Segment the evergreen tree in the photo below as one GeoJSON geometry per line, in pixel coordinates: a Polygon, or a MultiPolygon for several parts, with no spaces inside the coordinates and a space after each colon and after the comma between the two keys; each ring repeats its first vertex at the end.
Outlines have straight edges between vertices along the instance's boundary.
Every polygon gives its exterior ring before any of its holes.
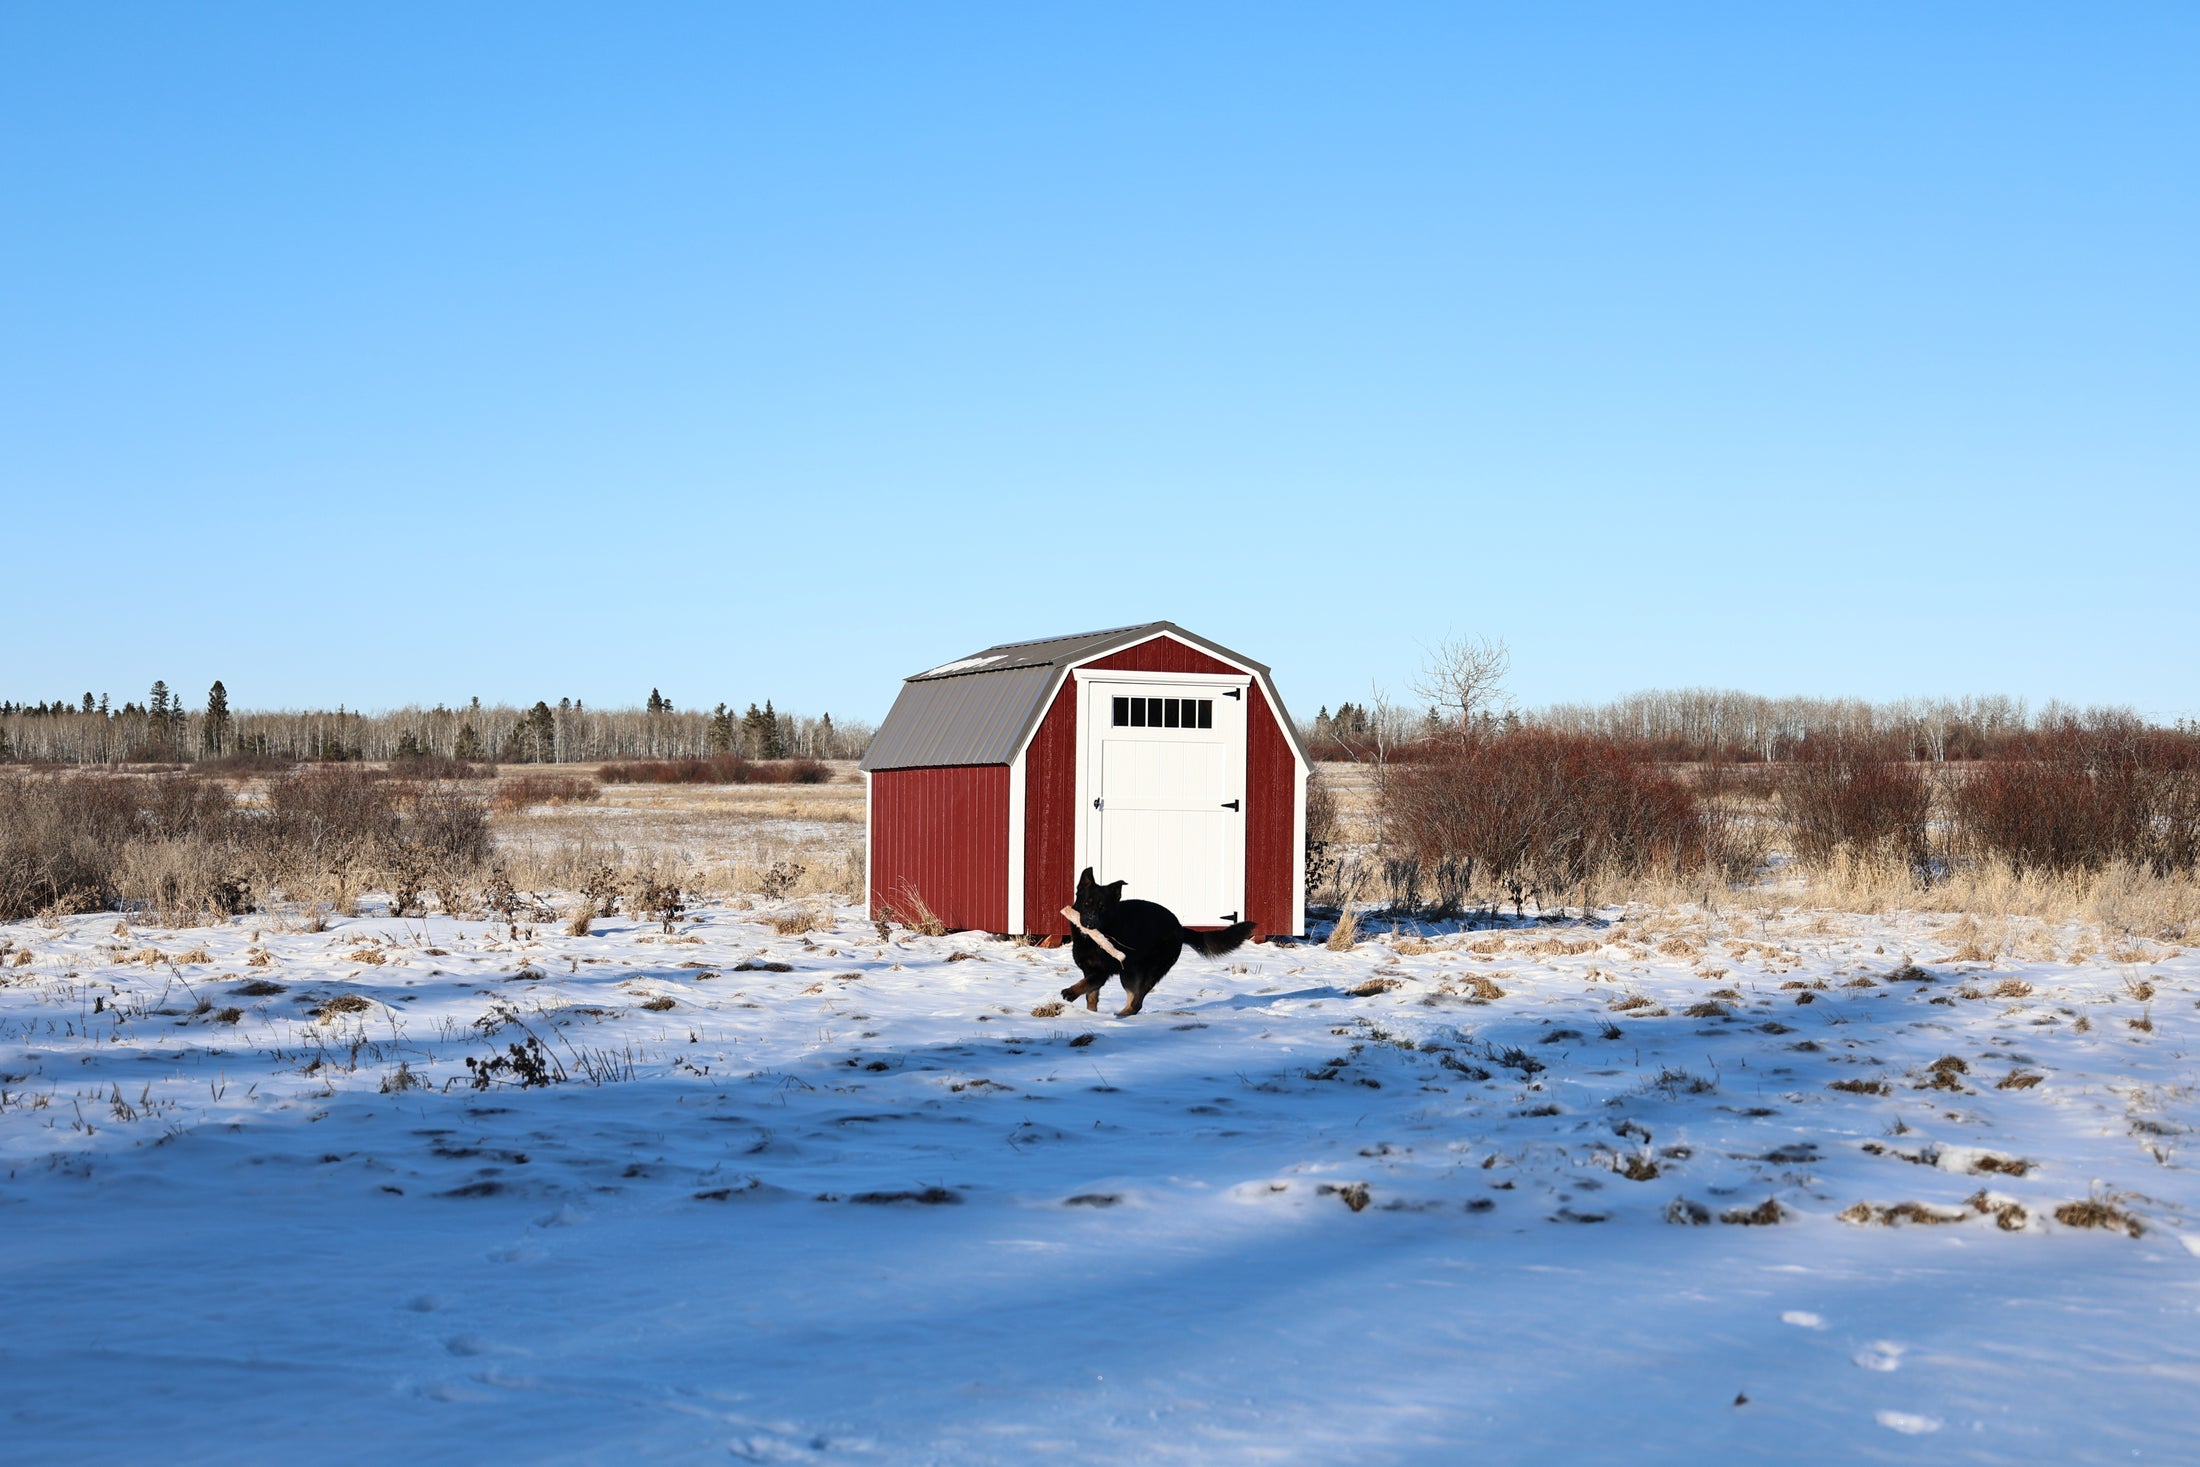
{"type": "MultiPolygon", "coordinates": [[[[209,691],[202,731],[202,745],[206,754],[220,756],[227,743],[231,720],[225,686],[220,680],[215,680],[209,691]]],[[[87,693],[86,700],[88,705],[91,697],[87,693]]]]}
{"type": "Polygon", "coordinates": [[[472,721],[462,721],[457,731],[454,744],[454,758],[466,761],[478,761],[481,757],[480,737],[472,721]]]}
{"type": "Polygon", "coordinates": [[[710,722],[708,732],[708,746],[711,754],[723,754],[732,752],[735,738],[735,720],[725,704],[721,702],[717,705],[710,722]]]}
{"type": "Polygon", "coordinates": [[[646,709],[649,714],[656,715],[666,711],[666,704],[659,691],[653,688],[647,701],[646,709]]]}
{"type": "Polygon", "coordinates": [[[166,757],[174,741],[174,726],[175,708],[168,688],[164,680],[156,680],[149,693],[147,740],[149,754],[156,759],[166,757]]]}
{"type": "Polygon", "coordinates": [[[94,695],[87,691],[82,695],[81,712],[88,714],[94,712],[94,695]]]}
{"type": "Polygon", "coordinates": [[[762,727],[765,743],[762,757],[773,760],[787,758],[786,730],[774,712],[770,700],[767,700],[763,713],[762,727]]]}
{"type": "Polygon", "coordinates": [[[821,716],[816,733],[816,755],[829,759],[837,754],[836,735],[829,713],[821,716]]]}

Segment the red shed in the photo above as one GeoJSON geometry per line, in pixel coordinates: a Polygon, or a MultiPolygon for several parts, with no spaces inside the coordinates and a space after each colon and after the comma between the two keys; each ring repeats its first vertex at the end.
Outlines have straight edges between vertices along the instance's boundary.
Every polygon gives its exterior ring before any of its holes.
{"type": "Polygon", "coordinates": [[[1059,909],[1072,897],[1078,871],[1090,864],[1101,881],[1125,880],[1125,896],[1162,902],[1193,928],[1252,920],[1260,935],[1304,935],[1305,800],[1309,760],[1265,666],[1166,621],[1132,627],[996,646],[909,677],[863,760],[868,792],[869,910],[910,917],[919,902],[955,930],[1067,935],[1059,909]]]}

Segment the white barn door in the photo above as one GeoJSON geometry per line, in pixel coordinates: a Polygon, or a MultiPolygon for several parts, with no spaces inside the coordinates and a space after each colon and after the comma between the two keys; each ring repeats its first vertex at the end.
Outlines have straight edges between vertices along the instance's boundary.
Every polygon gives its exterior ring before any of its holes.
{"type": "Polygon", "coordinates": [[[1100,882],[1125,880],[1124,897],[1160,902],[1188,926],[1211,926],[1239,920],[1244,909],[1245,678],[1160,674],[1080,675],[1082,691],[1080,792],[1082,864],[1092,865],[1100,882]]]}

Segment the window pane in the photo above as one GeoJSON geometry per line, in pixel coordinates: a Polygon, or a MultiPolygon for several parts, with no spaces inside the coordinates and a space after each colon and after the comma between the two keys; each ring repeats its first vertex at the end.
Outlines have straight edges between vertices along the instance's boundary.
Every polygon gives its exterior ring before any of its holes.
{"type": "Polygon", "coordinates": [[[1146,700],[1142,698],[1130,698],[1130,724],[1134,727],[1143,727],[1147,725],[1146,710],[1146,700]]]}
{"type": "Polygon", "coordinates": [[[1163,700],[1164,704],[1165,726],[1171,728],[1180,727],[1181,704],[1182,700],[1175,698],[1168,698],[1163,700]]]}
{"type": "Polygon", "coordinates": [[[1212,728],[1212,700],[1202,698],[1198,703],[1198,727],[1203,729],[1212,728]]]}
{"type": "Polygon", "coordinates": [[[1113,726],[1121,727],[1129,725],[1128,698],[1123,696],[1117,696],[1112,699],[1113,726]]]}
{"type": "Polygon", "coordinates": [[[1145,700],[1147,707],[1148,725],[1158,727],[1162,725],[1162,712],[1161,707],[1163,700],[1158,697],[1150,697],[1145,700]]]}

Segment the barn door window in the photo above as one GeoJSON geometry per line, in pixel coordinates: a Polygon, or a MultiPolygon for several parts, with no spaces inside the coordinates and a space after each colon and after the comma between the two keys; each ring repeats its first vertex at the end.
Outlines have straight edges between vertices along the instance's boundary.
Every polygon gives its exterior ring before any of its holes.
{"type": "Polygon", "coordinates": [[[1114,696],[1112,700],[1112,725],[1116,727],[1147,727],[1212,729],[1213,700],[1207,699],[1114,696]]]}

